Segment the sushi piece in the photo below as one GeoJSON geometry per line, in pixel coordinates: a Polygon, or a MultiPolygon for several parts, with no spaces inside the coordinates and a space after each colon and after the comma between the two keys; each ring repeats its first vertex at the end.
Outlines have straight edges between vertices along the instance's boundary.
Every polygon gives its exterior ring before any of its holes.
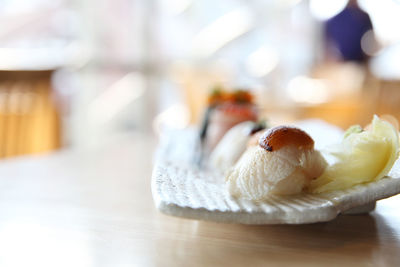
{"type": "Polygon", "coordinates": [[[233,196],[240,197],[252,200],[262,200],[267,198],[270,194],[283,195],[297,194],[303,191],[310,183],[314,179],[320,176],[323,172],[327,164],[325,160],[321,155],[319,151],[314,150],[314,141],[308,134],[298,128],[287,126],[279,126],[268,130],[260,137],[258,145],[249,146],[233,168],[228,173],[226,177],[226,182],[229,193],[233,196]]]}
{"type": "Polygon", "coordinates": [[[265,122],[261,122],[257,123],[251,121],[247,121],[239,124],[230,129],[224,136],[213,151],[210,156],[210,165],[219,171],[224,172],[233,166],[237,161],[246,149],[249,144],[250,140],[253,140],[254,136],[261,132],[266,126],[265,122]]]}
{"type": "Polygon", "coordinates": [[[242,122],[249,121],[257,121],[258,117],[258,114],[253,95],[249,92],[244,90],[236,90],[231,93],[220,88],[216,88],[209,97],[208,102],[208,107],[204,119],[200,135],[201,140],[205,144],[208,151],[212,151],[227,132],[229,130],[236,125],[242,122]]]}

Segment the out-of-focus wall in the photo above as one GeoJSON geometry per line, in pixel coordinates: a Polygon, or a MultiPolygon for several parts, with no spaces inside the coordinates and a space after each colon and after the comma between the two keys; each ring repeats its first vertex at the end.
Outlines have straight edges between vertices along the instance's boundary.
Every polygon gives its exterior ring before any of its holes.
{"type": "Polygon", "coordinates": [[[3,2],[0,8],[0,70],[27,71],[52,70],[50,98],[62,121],[61,144],[65,146],[90,146],[131,131],[159,131],[165,127],[183,127],[198,123],[202,115],[208,90],[218,83],[230,88],[248,88],[256,94],[261,110],[269,121],[279,123],[313,117],[320,118],[344,127],[354,123],[366,124],[373,114],[393,113],[398,119],[400,115],[395,104],[398,94],[400,51],[399,23],[400,2],[393,0],[358,0],[360,8],[369,14],[374,31],[368,31],[361,41],[361,47],[370,59],[362,64],[328,57],[324,30],[327,21],[343,11],[349,1],[289,0],[251,1],[229,0],[216,1],[170,0],[83,0],[15,0],[3,2]]]}

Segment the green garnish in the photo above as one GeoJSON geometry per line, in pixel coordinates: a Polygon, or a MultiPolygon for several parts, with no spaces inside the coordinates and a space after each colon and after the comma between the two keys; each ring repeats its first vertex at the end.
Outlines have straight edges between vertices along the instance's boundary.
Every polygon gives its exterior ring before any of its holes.
{"type": "Polygon", "coordinates": [[[354,134],[360,133],[364,131],[363,128],[359,125],[353,125],[348,128],[344,134],[344,138],[346,138],[351,135],[354,134]]]}

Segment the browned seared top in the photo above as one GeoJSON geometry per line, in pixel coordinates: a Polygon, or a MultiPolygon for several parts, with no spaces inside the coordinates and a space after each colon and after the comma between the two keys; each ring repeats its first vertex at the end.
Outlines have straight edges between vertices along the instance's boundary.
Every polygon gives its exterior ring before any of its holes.
{"type": "Polygon", "coordinates": [[[288,126],[278,126],[268,130],[260,137],[259,141],[259,145],[263,148],[270,152],[279,150],[281,148],[289,145],[304,149],[313,149],[314,145],[314,141],[307,133],[300,129],[294,127],[288,126]]]}

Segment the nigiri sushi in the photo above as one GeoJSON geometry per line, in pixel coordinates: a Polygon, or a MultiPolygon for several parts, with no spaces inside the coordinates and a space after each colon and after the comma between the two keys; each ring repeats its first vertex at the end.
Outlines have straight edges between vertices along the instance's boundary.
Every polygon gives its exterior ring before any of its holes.
{"type": "Polygon", "coordinates": [[[261,131],[266,128],[265,122],[261,122],[257,123],[251,121],[247,121],[238,124],[232,128],[226,133],[218,144],[215,148],[211,153],[210,158],[210,165],[219,171],[224,172],[233,166],[237,161],[246,149],[249,144],[255,135],[261,131]]]}
{"type": "Polygon", "coordinates": [[[310,183],[314,179],[320,176],[323,172],[327,164],[320,152],[314,149],[314,140],[305,132],[297,128],[288,126],[279,126],[268,130],[260,137],[258,145],[249,146],[233,168],[228,173],[226,177],[226,182],[229,193],[233,196],[240,197],[252,200],[262,200],[266,198],[271,194],[282,195],[296,194],[302,192],[310,183]]]}
{"type": "Polygon", "coordinates": [[[236,90],[231,93],[220,88],[216,88],[209,97],[208,102],[208,107],[203,124],[201,134],[201,138],[206,140],[206,145],[209,151],[213,150],[225,134],[234,126],[242,122],[249,121],[257,121],[258,117],[258,113],[254,101],[253,96],[250,92],[243,90],[236,90]]]}

